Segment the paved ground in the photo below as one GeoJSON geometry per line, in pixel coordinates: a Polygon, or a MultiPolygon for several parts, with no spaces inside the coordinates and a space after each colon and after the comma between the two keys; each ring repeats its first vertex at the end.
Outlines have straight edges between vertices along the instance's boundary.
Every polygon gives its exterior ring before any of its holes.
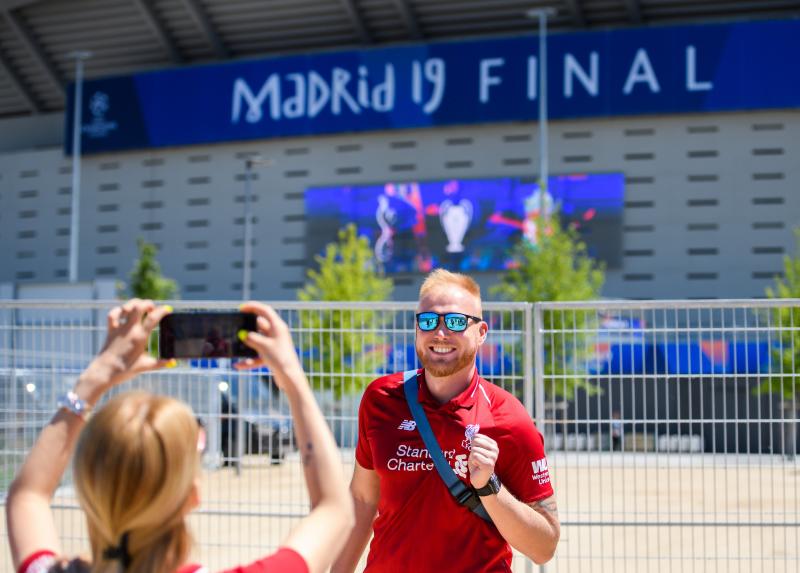
{"type": "MultiPolygon", "coordinates": [[[[546,567],[547,572],[671,572],[779,573],[800,571],[800,463],[771,456],[751,456],[561,452],[551,455],[564,528],[556,559],[546,567]]],[[[203,510],[191,518],[198,545],[197,558],[214,568],[248,561],[274,548],[307,507],[300,466],[294,458],[279,466],[269,466],[260,458],[250,458],[239,476],[231,467],[205,473],[203,510]]],[[[76,510],[56,510],[66,550],[75,553],[87,547],[82,516],[76,510]]],[[[0,572],[12,571],[6,545],[0,549],[0,572]]],[[[515,560],[514,571],[539,570],[520,558],[515,560]]],[[[345,452],[347,473],[352,469],[352,452],[345,452]]]]}

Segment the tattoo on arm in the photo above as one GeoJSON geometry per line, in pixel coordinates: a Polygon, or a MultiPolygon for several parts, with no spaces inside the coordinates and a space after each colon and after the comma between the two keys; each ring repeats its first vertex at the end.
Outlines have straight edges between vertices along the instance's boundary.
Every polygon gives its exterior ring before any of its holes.
{"type": "Polygon", "coordinates": [[[305,447],[305,451],[302,456],[302,461],[303,465],[307,465],[311,463],[313,456],[313,444],[310,442],[308,442],[305,447]]]}
{"type": "Polygon", "coordinates": [[[534,510],[541,512],[545,512],[551,515],[556,518],[558,518],[558,511],[557,504],[555,498],[551,497],[533,503],[531,506],[534,510]]]}

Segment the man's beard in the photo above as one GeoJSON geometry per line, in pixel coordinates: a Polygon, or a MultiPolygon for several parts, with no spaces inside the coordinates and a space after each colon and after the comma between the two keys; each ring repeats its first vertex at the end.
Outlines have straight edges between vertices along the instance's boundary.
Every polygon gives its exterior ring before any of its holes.
{"type": "Polygon", "coordinates": [[[460,355],[456,361],[445,364],[428,364],[424,355],[426,350],[432,352],[426,348],[415,345],[415,348],[419,362],[423,365],[425,371],[436,377],[444,377],[449,376],[473,364],[474,364],[478,349],[475,347],[471,352],[467,350],[460,355]]]}

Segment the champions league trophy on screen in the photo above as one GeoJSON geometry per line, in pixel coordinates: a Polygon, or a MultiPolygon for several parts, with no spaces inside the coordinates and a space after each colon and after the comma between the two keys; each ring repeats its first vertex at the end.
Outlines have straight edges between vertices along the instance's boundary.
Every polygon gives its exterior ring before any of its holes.
{"type": "Polygon", "coordinates": [[[448,199],[439,204],[439,215],[441,224],[448,240],[448,244],[446,248],[448,253],[460,253],[464,251],[463,240],[471,222],[473,214],[473,207],[471,202],[467,199],[463,199],[457,204],[448,199]]]}

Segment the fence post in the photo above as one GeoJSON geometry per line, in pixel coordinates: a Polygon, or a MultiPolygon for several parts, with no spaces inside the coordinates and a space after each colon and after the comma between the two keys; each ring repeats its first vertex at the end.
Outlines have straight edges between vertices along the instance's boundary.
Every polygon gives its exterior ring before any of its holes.
{"type": "MultiPolygon", "coordinates": [[[[536,424],[542,434],[546,434],[545,423],[544,360],[544,338],[542,332],[543,328],[542,311],[541,303],[533,303],[533,312],[534,378],[535,406],[535,418],[536,424]]],[[[532,563],[528,559],[526,569],[527,572],[532,571],[532,563]]],[[[545,565],[539,565],[539,573],[545,573],[545,565]]]]}
{"type": "Polygon", "coordinates": [[[534,344],[532,315],[533,305],[530,303],[526,303],[524,309],[524,317],[523,364],[523,399],[526,410],[531,416],[535,418],[534,405],[534,388],[533,365],[533,342],[534,344]]]}
{"type": "Polygon", "coordinates": [[[544,377],[544,342],[542,308],[541,303],[535,303],[533,306],[533,314],[534,378],[535,406],[535,422],[544,435],[545,431],[545,400],[544,377]]]}

